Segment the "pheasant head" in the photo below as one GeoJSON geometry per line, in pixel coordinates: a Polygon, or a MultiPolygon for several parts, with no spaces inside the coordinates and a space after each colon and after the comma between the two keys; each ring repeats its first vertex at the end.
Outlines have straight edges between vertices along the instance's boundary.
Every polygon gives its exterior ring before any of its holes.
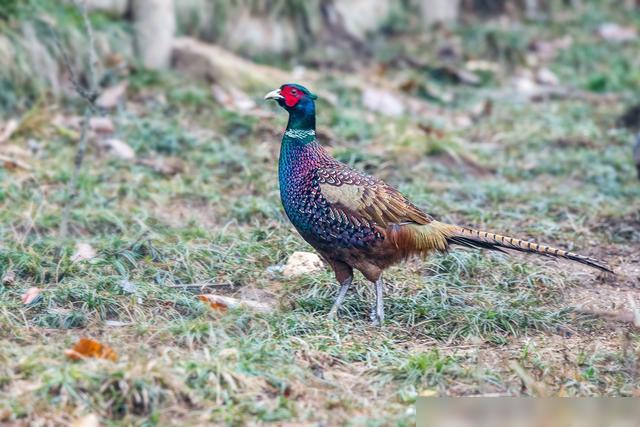
{"type": "Polygon", "coordinates": [[[265,96],[265,100],[273,99],[282,107],[289,112],[289,118],[288,129],[311,130],[315,130],[315,100],[317,96],[304,87],[298,84],[291,83],[282,85],[279,89],[271,91],[265,96]]]}

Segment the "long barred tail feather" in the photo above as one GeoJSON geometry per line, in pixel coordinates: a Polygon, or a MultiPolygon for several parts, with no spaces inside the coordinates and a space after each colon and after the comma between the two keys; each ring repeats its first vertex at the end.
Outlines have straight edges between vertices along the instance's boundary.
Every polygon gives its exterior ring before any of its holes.
{"type": "Polygon", "coordinates": [[[612,269],[605,263],[595,259],[560,249],[526,241],[493,233],[457,226],[453,226],[447,230],[448,232],[446,237],[447,243],[476,248],[480,248],[504,252],[503,248],[522,252],[539,254],[545,256],[564,258],[584,264],[608,273],[614,273],[612,269]]]}

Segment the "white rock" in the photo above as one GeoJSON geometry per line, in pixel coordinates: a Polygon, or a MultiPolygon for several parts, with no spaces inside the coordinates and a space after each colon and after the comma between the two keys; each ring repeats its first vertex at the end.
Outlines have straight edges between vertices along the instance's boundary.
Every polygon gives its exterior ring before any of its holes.
{"type": "Polygon", "coordinates": [[[294,252],[288,259],[282,271],[284,277],[289,278],[322,270],[323,266],[323,263],[321,259],[317,254],[308,252],[294,252]]]}

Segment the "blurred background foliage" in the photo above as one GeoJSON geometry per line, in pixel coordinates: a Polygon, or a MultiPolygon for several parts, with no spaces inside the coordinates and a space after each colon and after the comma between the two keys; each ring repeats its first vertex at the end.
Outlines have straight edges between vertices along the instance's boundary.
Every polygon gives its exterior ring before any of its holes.
{"type": "MultiPolygon", "coordinates": [[[[436,80],[457,79],[447,68],[475,60],[495,61],[508,70],[534,65],[527,62],[530,51],[547,42],[539,37],[542,32],[560,38],[575,28],[596,32],[608,16],[624,15],[627,25],[639,26],[637,13],[625,15],[624,11],[635,8],[634,1],[598,0],[585,1],[555,0],[470,0],[449,2],[436,0],[378,0],[373,3],[363,0],[234,0],[224,1],[188,0],[176,2],[171,13],[158,13],[158,21],[145,24],[159,26],[153,35],[169,31],[176,36],[189,36],[218,45],[256,61],[290,69],[298,66],[331,69],[351,70],[377,64],[381,67],[411,66],[422,70],[436,80]],[[454,34],[445,28],[456,29],[454,34]]],[[[84,69],[86,40],[81,30],[79,13],[71,1],[31,0],[5,0],[0,7],[0,98],[4,113],[14,108],[25,110],[44,95],[60,95],[64,69],[61,65],[61,54],[53,39],[52,27],[78,70],[84,69]]],[[[165,9],[172,1],[140,0],[89,0],[92,22],[95,28],[99,55],[106,70],[103,85],[110,84],[109,78],[123,69],[159,68],[144,59],[144,51],[167,51],[161,69],[169,64],[171,53],[170,38],[148,37],[142,41],[136,56],[136,6],[142,10],[165,9]]],[[[557,49],[560,56],[553,71],[562,79],[577,78],[571,82],[573,87],[598,92],[627,90],[639,86],[640,73],[634,44],[621,46],[630,54],[608,57],[609,46],[574,37],[569,42],[568,49],[557,49]]],[[[476,70],[483,84],[490,84],[496,70],[476,70]]],[[[418,86],[417,92],[429,96],[428,91],[418,86]]],[[[543,49],[555,49],[546,44],[543,49]]]]}

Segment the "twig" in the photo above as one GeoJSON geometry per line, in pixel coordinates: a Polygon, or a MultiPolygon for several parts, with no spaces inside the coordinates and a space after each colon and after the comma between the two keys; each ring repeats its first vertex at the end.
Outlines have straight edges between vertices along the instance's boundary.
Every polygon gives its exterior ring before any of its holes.
{"type": "Polygon", "coordinates": [[[96,72],[98,61],[95,47],[95,43],[93,29],[90,22],[86,5],[86,1],[81,4],[77,1],[74,1],[75,5],[81,12],[85,29],[88,39],[88,54],[89,58],[88,83],[88,87],[84,87],[77,78],[72,66],[71,61],[61,43],[53,27],[49,26],[50,31],[57,48],[60,52],[71,82],[75,90],[80,97],[86,101],[82,124],[80,137],[74,159],[73,171],[65,192],[64,203],[59,232],[61,238],[67,238],[69,230],[69,219],[74,200],[77,196],[77,184],[84,158],[88,142],[90,123],[92,117],[97,110],[95,102],[98,97],[98,80],[96,72]]]}
{"type": "Polygon", "coordinates": [[[193,283],[189,284],[177,284],[165,285],[166,287],[171,288],[195,288],[216,287],[232,287],[235,285],[231,284],[227,284],[207,283],[193,283]]]}
{"type": "Polygon", "coordinates": [[[77,8],[81,9],[83,20],[89,41],[89,84],[90,94],[93,95],[92,102],[97,98],[98,94],[97,92],[98,84],[96,69],[98,62],[95,46],[95,40],[92,26],[89,19],[87,9],[86,0],[80,5],[79,1],[75,0],[74,3],[77,8]]]}

